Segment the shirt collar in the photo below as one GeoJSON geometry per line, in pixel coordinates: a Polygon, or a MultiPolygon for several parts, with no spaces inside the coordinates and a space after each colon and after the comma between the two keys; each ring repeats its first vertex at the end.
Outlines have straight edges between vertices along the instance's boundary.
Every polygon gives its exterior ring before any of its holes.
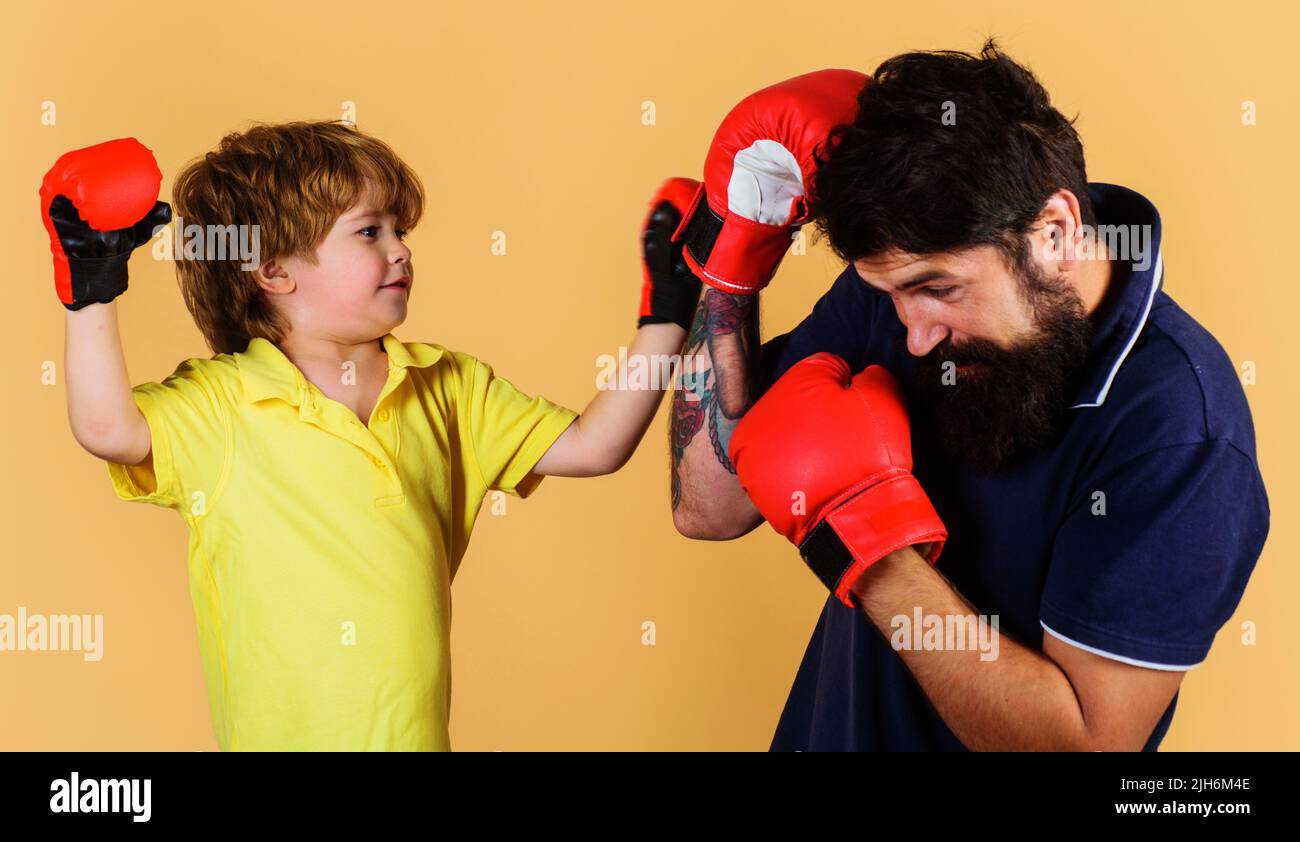
{"type": "Polygon", "coordinates": [[[1098,226],[1122,226],[1128,239],[1109,240],[1129,245],[1129,260],[1112,259],[1111,285],[1096,324],[1084,379],[1072,402],[1073,409],[1100,407],[1104,404],[1114,380],[1145,327],[1154,302],[1163,282],[1163,261],[1161,251],[1161,223],[1159,214],[1152,203],[1136,191],[1117,185],[1093,182],[1088,187],[1098,226]]]}
{"type": "MultiPolygon", "coordinates": [[[[237,355],[239,372],[246,398],[250,402],[279,397],[292,405],[299,405],[306,390],[306,381],[301,372],[273,342],[261,337],[254,337],[245,350],[237,355]]],[[[418,342],[409,348],[389,333],[381,339],[388,357],[390,377],[395,370],[411,367],[421,368],[433,365],[443,354],[442,348],[418,342]]]]}

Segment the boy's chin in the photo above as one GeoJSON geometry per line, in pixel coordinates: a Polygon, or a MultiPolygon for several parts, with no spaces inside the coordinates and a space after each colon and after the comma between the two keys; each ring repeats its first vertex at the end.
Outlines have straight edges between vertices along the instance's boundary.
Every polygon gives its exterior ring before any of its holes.
{"type": "Polygon", "coordinates": [[[400,318],[392,319],[392,318],[381,321],[380,325],[388,334],[405,322],[406,316],[404,312],[400,318]]]}
{"type": "Polygon", "coordinates": [[[360,324],[355,325],[359,330],[366,334],[374,332],[376,336],[381,337],[391,332],[406,321],[407,315],[405,308],[399,313],[391,311],[373,316],[364,322],[365,328],[360,324]]]}

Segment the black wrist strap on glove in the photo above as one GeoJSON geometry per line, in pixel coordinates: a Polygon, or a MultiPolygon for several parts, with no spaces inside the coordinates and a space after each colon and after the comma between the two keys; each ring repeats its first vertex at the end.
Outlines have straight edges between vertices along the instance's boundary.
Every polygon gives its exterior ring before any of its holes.
{"type": "Polygon", "coordinates": [[[680,214],[670,202],[664,201],[656,207],[643,234],[643,255],[653,281],[650,296],[649,311],[638,318],[638,327],[648,324],[663,323],[676,323],[689,332],[702,286],[701,282],[690,269],[682,254],[682,242],[673,243],[671,239],[680,221],[680,214]]]}
{"type": "Polygon", "coordinates": [[[132,227],[108,231],[95,230],[82,220],[75,206],[66,196],[58,195],[50,202],[49,215],[68,261],[73,302],[64,306],[69,310],[79,310],[91,303],[108,303],[126,291],[128,284],[128,261],[133,250],[151,239],[155,227],[167,224],[171,219],[171,207],[160,200],[150,212],[132,227]]]}
{"type": "Polygon", "coordinates": [[[823,584],[834,594],[845,574],[855,562],[853,555],[827,520],[823,519],[807,535],[799,547],[800,554],[807,565],[823,584]]]}
{"type": "Polygon", "coordinates": [[[681,241],[700,267],[704,267],[708,261],[724,223],[724,219],[713,211],[706,197],[701,197],[685,227],[681,241]]]}

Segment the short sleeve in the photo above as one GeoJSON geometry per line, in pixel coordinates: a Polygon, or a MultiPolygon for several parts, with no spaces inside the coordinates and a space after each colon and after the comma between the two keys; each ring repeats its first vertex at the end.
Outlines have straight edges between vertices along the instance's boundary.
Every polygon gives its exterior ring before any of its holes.
{"type": "Polygon", "coordinates": [[[1073,645],[1116,660],[1156,669],[1183,670],[1203,662],[1218,631],[1235,611],[1268,533],[1270,514],[1263,483],[1254,460],[1225,439],[1161,447],[1083,480],[1056,538],[1040,605],[1040,622],[1045,631],[1073,645]]]}
{"type": "Polygon", "coordinates": [[[108,471],[115,492],[122,500],[151,503],[168,508],[178,508],[195,493],[204,492],[215,498],[226,467],[229,448],[228,410],[223,404],[222,391],[203,367],[204,360],[191,360],[183,363],[163,381],[140,384],[133,388],[132,395],[149,427],[151,439],[152,469],[145,465],[132,466],[108,462],[108,471]]]}
{"type": "Polygon", "coordinates": [[[466,415],[469,422],[469,439],[485,487],[527,497],[542,480],[542,476],[532,473],[532,469],[555,441],[578,416],[575,412],[553,403],[541,396],[530,396],[520,391],[509,381],[494,374],[491,366],[472,359],[467,380],[466,415]]]}

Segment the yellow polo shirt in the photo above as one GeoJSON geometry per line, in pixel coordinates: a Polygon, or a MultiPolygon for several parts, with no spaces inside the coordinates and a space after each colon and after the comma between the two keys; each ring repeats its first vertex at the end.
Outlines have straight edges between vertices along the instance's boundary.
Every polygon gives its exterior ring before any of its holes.
{"type": "Polygon", "coordinates": [[[390,334],[382,338],[390,371],[368,425],[313,385],[272,342],[257,337],[244,352],[185,361],[164,381],[136,386],[132,393],[152,432],[153,469],[109,463],[110,478],[119,497],[176,509],[190,528],[188,572],[213,725],[222,750],[447,750],[450,700],[450,584],[464,553],[481,501],[490,488],[526,497],[542,479],[530,470],[577,415],[573,411],[524,394],[472,356],[424,343],[401,343],[390,334]]]}

